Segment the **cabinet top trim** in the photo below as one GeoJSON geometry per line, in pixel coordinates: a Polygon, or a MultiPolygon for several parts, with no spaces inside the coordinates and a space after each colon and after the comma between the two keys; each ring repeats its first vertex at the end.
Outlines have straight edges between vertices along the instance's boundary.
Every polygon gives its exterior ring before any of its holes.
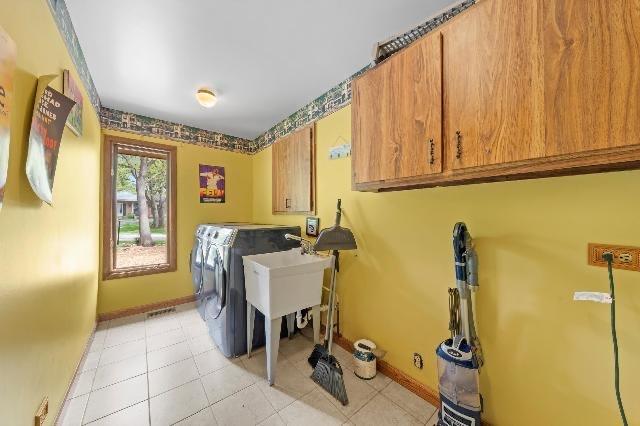
{"type": "Polygon", "coordinates": [[[398,34],[387,40],[376,44],[374,63],[378,64],[398,52],[412,44],[416,41],[448,21],[470,7],[475,4],[477,0],[465,0],[459,4],[449,9],[404,33],[398,34]]]}

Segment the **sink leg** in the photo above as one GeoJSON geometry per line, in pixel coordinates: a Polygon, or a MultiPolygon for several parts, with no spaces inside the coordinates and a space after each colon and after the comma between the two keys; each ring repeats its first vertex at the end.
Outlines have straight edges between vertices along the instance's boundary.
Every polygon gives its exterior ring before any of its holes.
{"type": "Polygon", "coordinates": [[[251,355],[254,326],[255,312],[255,307],[251,305],[251,304],[247,302],[247,355],[248,359],[251,355]]]}
{"type": "Polygon", "coordinates": [[[313,332],[314,344],[320,344],[320,305],[316,305],[312,307],[311,307],[313,327],[313,332]]]}
{"type": "Polygon", "coordinates": [[[287,326],[289,340],[293,337],[294,331],[295,317],[296,313],[291,313],[293,314],[289,314],[286,316],[287,322],[287,326]]]}
{"type": "Polygon", "coordinates": [[[268,381],[271,387],[275,381],[275,375],[279,346],[282,317],[277,317],[279,318],[271,319],[265,318],[265,325],[266,341],[267,371],[268,381]]]}

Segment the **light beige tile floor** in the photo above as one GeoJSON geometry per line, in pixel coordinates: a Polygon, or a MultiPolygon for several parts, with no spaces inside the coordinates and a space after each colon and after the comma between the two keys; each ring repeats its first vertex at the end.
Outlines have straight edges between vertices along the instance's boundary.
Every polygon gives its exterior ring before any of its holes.
{"type": "Polygon", "coordinates": [[[341,425],[436,425],[436,408],[381,374],[371,381],[360,380],[353,373],[352,356],[340,347],[334,347],[335,354],[341,363],[350,404],[344,407],[310,379],[311,370],[306,360],[313,347],[312,341],[301,335],[281,340],[275,386],[268,386],[264,350],[257,350],[252,356],[227,359],[214,345],[194,305],[180,305],[175,312],[148,319],[142,314],[99,324],[69,395],[59,421],[60,426],[97,425],[125,426],[194,425],[341,425]]]}

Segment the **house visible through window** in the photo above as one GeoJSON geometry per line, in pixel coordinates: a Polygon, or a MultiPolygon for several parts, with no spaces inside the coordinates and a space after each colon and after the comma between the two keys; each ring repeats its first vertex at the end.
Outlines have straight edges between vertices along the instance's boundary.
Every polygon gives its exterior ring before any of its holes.
{"type": "Polygon", "coordinates": [[[105,204],[104,215],[103,274],[105,279],[136,275],[165,272],[175,270],[175,147],[117,138],[107,137],[105,141],[105,204]]]}

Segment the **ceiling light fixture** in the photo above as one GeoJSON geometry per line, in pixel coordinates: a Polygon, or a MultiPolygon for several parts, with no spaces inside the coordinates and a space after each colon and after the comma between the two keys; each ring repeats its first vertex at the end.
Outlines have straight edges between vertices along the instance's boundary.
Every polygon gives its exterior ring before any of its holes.
{"type": "Polygon", "coordinates": [[[206,108],[212,108],[216,104],[217,100],[215,93],[211,89],[201,88],[196,92],[196,98],[201,105],[206,108]]]}

